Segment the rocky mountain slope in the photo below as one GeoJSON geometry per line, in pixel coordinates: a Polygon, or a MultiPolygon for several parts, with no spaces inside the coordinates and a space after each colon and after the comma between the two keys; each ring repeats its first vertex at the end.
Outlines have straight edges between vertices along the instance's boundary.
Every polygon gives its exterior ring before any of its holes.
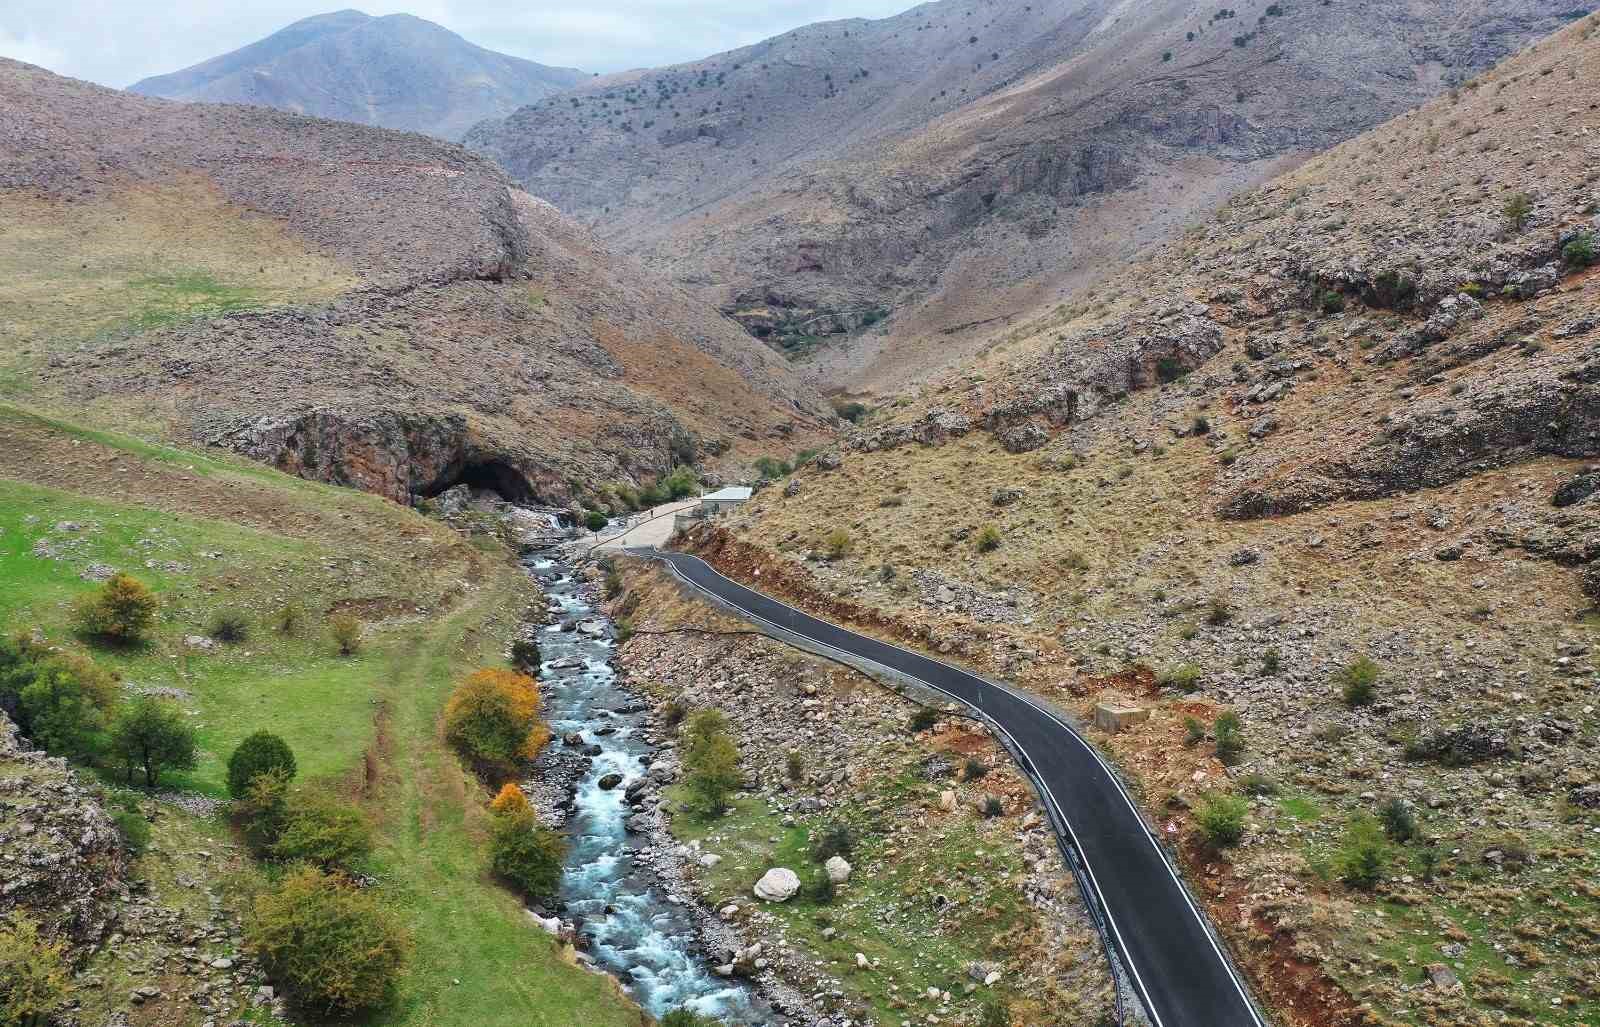
{"type": "Polygon", "coordinates": [[[578,69],[554,68],[484,49],[431,22],[404,13],[374,18],[353,9],[303,19],[257,42],[180,71],[141,80],[128,88],[138,94],[188,101],[252,104],[379,127],[417,131],[453,140],[484,118],[501,117],[588,78],[578,69]]]}
{"type": "Polygon", "coordinates": [[[1600,536],[1596,370],[1600,250],[1600,110],[1589,84],[1600,71],[1600,19],[1588,17],[1442,96],[1239,197],[1176,243],[1045,315],[990,337],[981,358],[872,416],[845,453],[768,490],[702,547],[722,567],[805,604],[1022,683],[1091,719],[1098,704],[1142,708],[1149,719],[1096,738],[1138,785],[1153,828],[1170,843],[1258,988],[1286,1024],[1593,1023],[1600,1010],[1593,974],[1595,839],[1600,829],[1600,669],[1595,662],[1600,536]],[[1245,800],[1241,844],[1217,849],[1200,842],[1200,811],[1222,792],[1245,800]]]}
{"type": "Polygon", "coordinates": [[[1044,0],[1026,5],[983,0],[942,0],[885,20],[825,22],[692,64],[600,78],[470,132],[468,145],[497,159],[517,180],[732,314],[757,333],[795,351],[875,325],[860,344],[817,365],[821,379],[851,386],[917,379],[968,354],[994,329],[1095,280],[1241,187],[1257,182],[1468,77],[1588,7],[1565,0],[1401,4],[1250,1],[1234,8],[1182,0],[1044,0]]]}
{"type": "Polygon", "coordinates": [[[365,488],[401,501],[467,480],[518,498],[563,502],[613,483],[642,483],[685,461],[740,460],[794,446],[833,416],[778,358],[732,323],[604,250],[587,232],[514,187],[488,161],[429,139],[256,108],[178,104],[101,89],[13,62],[0,63],[0,322],[0,389],[10,396],[154,433],[225,446],[306,476],[365,488]]]}

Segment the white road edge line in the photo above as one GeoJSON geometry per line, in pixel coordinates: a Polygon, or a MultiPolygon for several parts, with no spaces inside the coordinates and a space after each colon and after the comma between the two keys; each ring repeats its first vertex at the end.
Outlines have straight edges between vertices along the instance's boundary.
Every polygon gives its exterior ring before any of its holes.
{"type": "MultiPolygon", "coordinates": [[[[963,669],[883,640],[860,636],[967,676],[1018,699],[1045,716],[1064,730],[1099,764],[1141,827],[1145,822],[1115,773],[1101,756],[1066,722],[1028,697],[963,669]]],[[[1190,896],[1187,888],[1150,832],[1146,829],[1143,834],[1176,886],[1238,992],[1256,1027],[1269,1027],[1262,1019],[1230,960],[1221,950],[1212,931],[1190,896]]],[[[1075,831],[1044,779],[1040,774],[1038,779],[1062,823],[1067,827],[1096,891],[1100,906],[1116,935],[1125,960],[1145,1000],[1146,1012],[1156,1021],[1156,1027],[1164,1027],[1117,925],[1075,831]]],[[[892,673],[902,673],[863,656],[856,655],[750,612],[741,610],[744,615],[782,631],[801,636],[813,643],[845,656],[865,661],[892,673]]],[[[695,560],[712,573],[733,585],[761,596],[803,617],[821,620],[779,599],[759,592],[723,575],[703,560],[688,554],[672,554],[695,560]]],[[[670,559],[662,559],[678,579],[721,602],[726,600],[681,574],[670,559]]],[[[984,718],[1003,734],[1037,767],[1032,757],[1016,738],[985,714],[984,718]]],[[[969,704],[954,693],[919,678],[925,686],[946,695],[965,706],[969,704]]],[[[846,633],[857,634],[841,627],[846,633]]]]}

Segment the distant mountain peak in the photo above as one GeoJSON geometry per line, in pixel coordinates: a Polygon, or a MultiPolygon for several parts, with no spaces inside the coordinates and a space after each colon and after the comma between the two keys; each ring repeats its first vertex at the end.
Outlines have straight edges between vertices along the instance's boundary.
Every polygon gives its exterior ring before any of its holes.
{"type": "Polygon", "coordinates": [[[145,79],[129,87],[130,92],[184,101],[252,104],[381,127],[413,130],[454,140],[480,120],[507,114],[588,78],[578,69],[549,67],[479,47],[442,26],[410,14],[400,13],[375,17],[351,8],[303,18],[254,43],[173,73],[145,79]]]}

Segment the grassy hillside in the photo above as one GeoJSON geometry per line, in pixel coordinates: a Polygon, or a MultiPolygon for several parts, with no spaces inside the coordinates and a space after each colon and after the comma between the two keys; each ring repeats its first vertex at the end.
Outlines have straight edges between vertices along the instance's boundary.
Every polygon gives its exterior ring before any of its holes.
{"type": "MultiPolygon", "coordinates": [[[[528,581],[498,542],[467,539],[378,498],[301,481],[253,465],[81,429],[8,406],[0,407],[0,631],[42,634],[52,644],[80,648],[67,619],[70,604],[106,566],[128,571],[153,587],[161,601],[160,627],[148,648],[93,653],[123,674],[126,688],[174,696],[196,724],[203,752],[196,770],[163,783],[168,788],[224,796],[225,759],[240,737],[264,727],[284,735],[298,755],[302,782],[356,799],[379,831],[375,868],[381,893],[402,910],[417,947],[386,1025],[637,1024],[640,1017],[609,979],[576,968],[488,875],[482,789],[438,740],[436,718],[454,678],[477,666],[496,663],[530,596],[528,581]],[[356,658],[339,657],[326,632],[326,615],[334,610],[354,612],[363,621],[367,644],[356,658]],[[242,610],[252,625],[245,641],[213,649],[201,641],[214,614],[242,610]],[[269,622],[291,602],[304,613],[302,628],[284,635],[269,622]]],[[[236,910],[261,883],[261,871],[240,855],[225,821],[163,806],[152,850],[136,869],[162,903],[191,904],[212,889],[236,910]]],[[[111,984],[85,992],[86,1009],[104,1014],[126,1006],[127,987],[162,973],[146,948],[105,949],[91,966],[111,984]]],[[[208,1016],[190,1003],[148,1002],[135,1012],[136,1023],[198,1024],[208,1016]]]]}

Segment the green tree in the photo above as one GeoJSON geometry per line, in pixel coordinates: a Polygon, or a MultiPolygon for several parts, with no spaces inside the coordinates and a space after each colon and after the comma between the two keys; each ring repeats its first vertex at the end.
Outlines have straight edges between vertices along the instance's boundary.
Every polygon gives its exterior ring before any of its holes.
{"type": "Polygon", "coordinates": [[[135,699],[122,709],[113,722],[110,733],[110,752],[124,766],[127,781],[132,782],[135,769],[142,769],[147,787],[156,787],[164,770],[190,770],[196,765],[197,749],[195,733],[176,704],[144,695],[135,699]]]}
{"type": "Polygon", "coordinates": [[[1352,819],[1347,825],[1344,837],[1335,861],[1340,880],[1353,887],[1369,890],[1378,883],[1388,863],[1389,853],[1382,826],[1374,817],[1360,816],[1352,819]]]}
{"type": "Polygon", "coordinates": [[[284,983],[308,1006],[332,1013],[347,1014],[380,1007],[390,999],[410,946],[405,932],[370,893],[346,886],[342,878],[306,866],[287,875],[274,890],[257,898],[247,925],[245,940],[247,951],[259,961],[272,979],[284,983]]]}
{"type": "Polygon", "coordinates": [[[1217,717],[1213,726],[1217,756],[1225,764],[1231,763],[1245,748],[1241,719],[1233,711],[1226,711],[1217,717]]]}
{"type": "Polygon", "coordinates": [[[99,590],[80,599],[75,609],[75,622],[82,633],[91,637],[120,644],[132,645],[145,641],[156,620],[158,601],[145,585],[125,573],[113,575],[99,590]]]}
{"type": "Polygon", "coordinates": [[[718,710],[704,710],[691,717],[683,729],[683,753],[684,782],[702,813],[711,817],[726,809],[728,796],[738,788],[741,780],[738,768],[740,756],[738,749],[727,729],[726,717],[718,710]]]}
{"type": "Polygon", "coordinates": [[[1379,666],[1364,654],[1340,670],[1335,676],[1335,681],[1340,687],[1344,702],[1351,707],[1368,705],[1375,699],[1377,686],[1381,672],[1379,666]]]}
{"type": "Polygon", "coordinates": [[[40,665],[31,683],[22,689],[20,696],[20,723],[33,742],[50,753],[82,761],[90,760],[102,748],[106,714],[84,681],[66,666],[53,661],[40,665]]]}
{"type": "Polygon", "coordinates": [[[69,984],[65,943],[51,941],[41,935],[38,924],[19,912],[13,912],[0,919],[0,1023],[10,1027],[45,1027],[53,1012],[66,1000],[69,984]]]}
{"type": "Polygon", "coordinates": [[[288,744],[278,735],[262,730],[254,733],[242,741],[229,758],[227,782],[230,794],[237,799],[243,797],[254,777],[269,771],[281,772],[287,779],[293,779],[297,771],[295,758],[288,744]]]}
{"type": "Polygon", "coordinates": [[[1568,267],[1575,269],[1587,268],[1596,262],[1596,253],[1593,233],[1583,232],[1572,238],[1562,249],[1563,260],[1568,267]]]}
{"type": "Polygon", "coordinates": [[[268,855],[284,829],[288,816],[289,778],[280,770],[267,770],[254,776],[242,795],[237,798],[233,807],[233,814],[243,833],[248,844],[260,855],[268,855]]]}

